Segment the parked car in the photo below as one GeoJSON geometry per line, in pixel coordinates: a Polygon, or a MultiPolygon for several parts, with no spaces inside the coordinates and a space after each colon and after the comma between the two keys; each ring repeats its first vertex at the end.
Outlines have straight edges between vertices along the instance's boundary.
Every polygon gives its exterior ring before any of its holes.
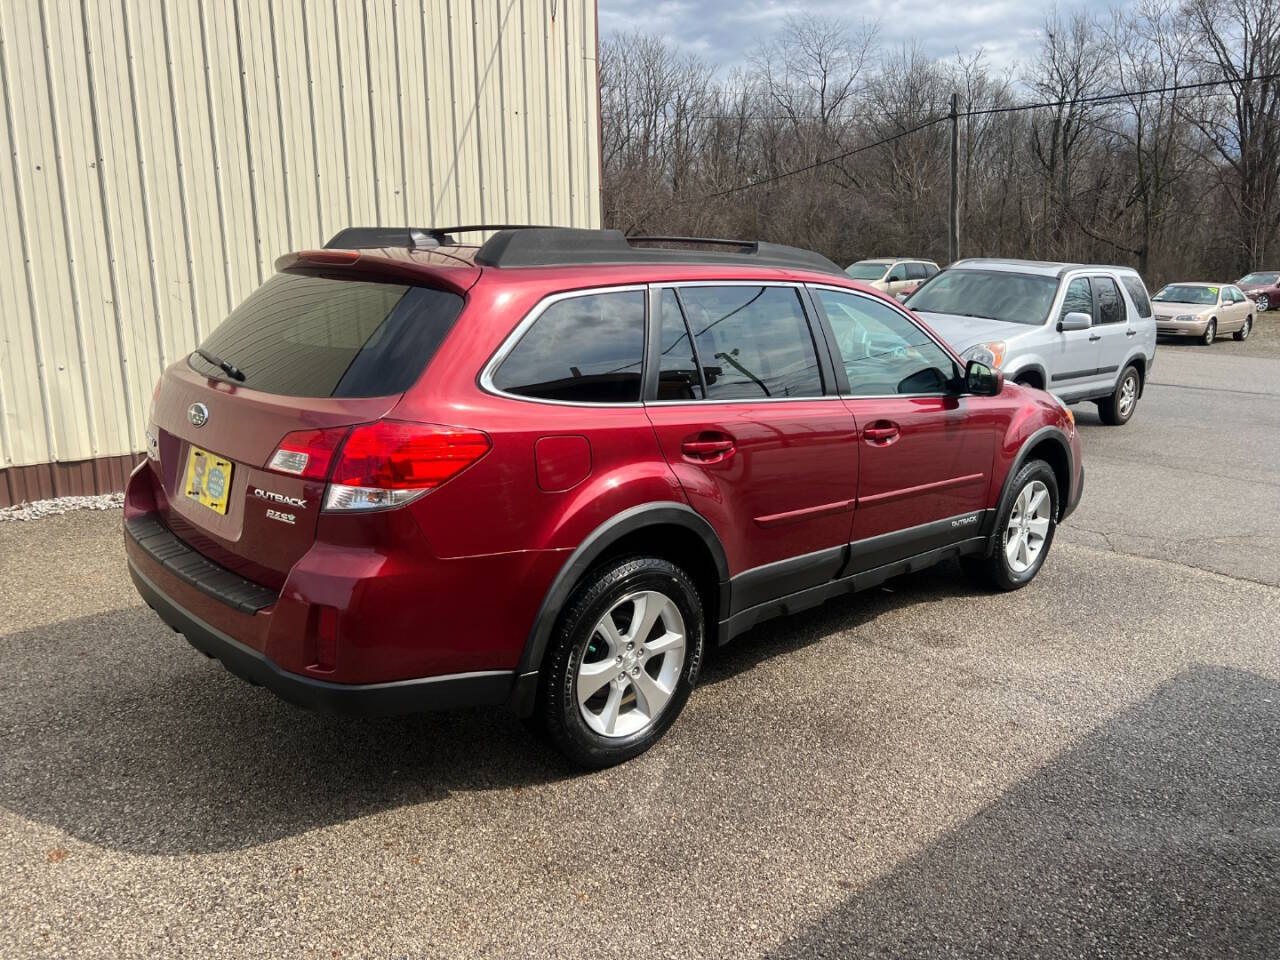
{"type": "Polygon", "coordinates": [[[1269,271],[1251,273],[1239,279],[1235,284],[1247,297],[1255,302],[1257,306],[1257,312],[1265,312],[1280,304],[1280,272],[1269,271]]]}
{"type": "Polygon", "coordinates": [[[1136,271],[1125,267],[991,259],[970,259],[957,262],[918,289],[906,303],[966,359],[979,359],[1002,369],[1007,379],[1051,391],[1068,403],[1094,401],[1104,422],[1121,426],[1133,417],[1156,353],[1155,322],[1145,286],[1136,271]]]}
{"type": "Polygon", "coordinates": [[[537,719],[553,743],[580,764],[603,767],[640,754],[674,722],[697,679],[707,643],[725,643],[757,623],[955,556],[980,580],[1004,591],[1025,586],[1045,563],[1057,525],[1079,502],[1084,476],[1071,412],[1048,394],[1011,385],[983,362],[965,363],[896,302],[860,287],[821,255],[760,242],[690,250],[626,238],[618,231],[501,228],[480,247],[458,244],[455,230],[344,230],[323,250],[294,253],[190,355],[168,366],[156,388],[147,433],[148,454],[128,480],[124,538],[131,576],[145,601],[199,650],[291,701],[323,710],[379,714],[498,704],[537,719]]]}
{"type": "Polygon", "coordinates": [[[914,288],[939,272],[939,267],[934,261],[904,258],[883,258],[858,261],[848,266],[845,271],[848,276],[878,290],[895,296],[914,288]]]}
{"type": "Polygon", "coordinates": [[[1157,331],[1161,335],[1179,337],[1194,337],[1206,345],[1212,344],[1219,333],[1232,333],[1237,341],[1245,341],[1251,332],[1256,304],[1234,285],[1195,282],[1168,284],[1152,297],[1155,309],[1157,331]]]}

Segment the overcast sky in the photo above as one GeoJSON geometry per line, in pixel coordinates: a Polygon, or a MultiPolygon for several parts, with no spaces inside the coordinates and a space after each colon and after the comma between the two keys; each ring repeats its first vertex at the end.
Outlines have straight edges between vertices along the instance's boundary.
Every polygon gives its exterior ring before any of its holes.
{"type": "MultiPolygon", "coordinates": [[[[661,34],[674,43],[724,66],[737,65],[758,42],[776,33],[788,15],[810,13],[841,18],[855,24],[863,20],[879,23],[881,42],[894,45],[916,42],[932,57],[952,57],[958,50],[967,56],[981,48],[992,65],[1002,67],[1028,59],[1035,47],[1050,3],[1009,0],[868,0],[858,2],[819,0],[598,0],[601,34],[636,30],[661,34]]],[[[1106,10],[1106,0],[1087,0],[1085,6],[1106,10]]]]}

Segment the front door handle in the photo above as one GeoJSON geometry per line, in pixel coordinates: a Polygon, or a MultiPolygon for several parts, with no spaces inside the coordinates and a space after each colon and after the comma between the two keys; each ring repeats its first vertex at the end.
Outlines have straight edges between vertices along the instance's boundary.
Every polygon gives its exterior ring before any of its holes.
{"type": "Polygon", "coordinates": [[[1101,340],[1101,335],[1096,334],[1092,334],[1088,337],[1090,342],[1095,342],[1101,340]]]}
{"type": "Polygon", "coordinates": [[[900,435],[900,429],[897,424],[886,420],[878,420],[863,428],[863,438],[868,442],[879,445],[886,445],[897,439],[900,435]]]}
{"type": "Polygon", "coordinates": [[[707,433],[701,434],[696,438],[683,441],[681,447],[682,452],[686,458],[702,463],[711,463],[718,462],[732,455],[735,450],[735,442],[732,437],[722,434],[707,433]]]}

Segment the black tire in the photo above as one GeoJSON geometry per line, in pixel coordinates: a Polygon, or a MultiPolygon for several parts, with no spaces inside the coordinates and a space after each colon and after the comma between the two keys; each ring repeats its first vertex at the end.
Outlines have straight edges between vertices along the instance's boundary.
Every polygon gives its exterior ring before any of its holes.
{"type": "Polygon", "coordinates": [[[1042,568],[1051,548],[1060,510],[1059,492],[1054,471],[1045,461],[1031,460],[1021,467],[1010,485],[1005,501],[1000,505],[994,533],[986,556],[971,556],[962,558],[961,563],[964,570],[974,581],[983,586],[1003,591],[1013,591],[1026,586],[1042,568]],[[1044,483],[1050,497],[1048,530],[1036,560],[1024,571],[1016,571],[1010,563],[1005,549],[1008,540],[1010,517],[1022,491],[1035,482],[1044,483]]]}
{"type": "Polygon", "coordinates": [[[1233,332],[1234,341],[1241,342],[1247,339],[1251,331],[1253,320],[1252,316],[1248,315],[1244,325],[1240,330],[1233,332]]]}
{"type": "Polygon", "coordinates": [[[705,638],[704,614],[696,587],[683,569],[666,560],[653,557],[634,557],[611,562],[590,572],[578,587],[560,619],[543,662],[535,719],[549,741],[572,761],[585,768],[600,769],[632,759],[652,746],[679,716],[696,682],[702,661],[705,638]],[[642,729],[628,736],[607,737],[591,728],[583,716],[577,700],[577,676],[599,620],[629,594],[642,590],[660,593],[674,602],[683,620],[685,640],[684,663],[669,700],[661,712],[642,729]]]}
{"type": "Polygon", "coordinates": [[[1204,333],[1201,338],[1202,345],[1207,346],[1212,345],[1216,338],[1216,319],[1211,319],[1207,325],[1204,333]]]}
{"type": "Polygon", "coordinates": [[[1130,364],[1123,372],[1111,396],[1096,402],[1100,418],[1106,425],[1121,426],[1127,423],[1136,411],[1141,390],[1141,378],[1136,367],[1130,364]],[[1123,408],[1122,399],[1126,386],[1132,380],[1133,399],[1127,410],[1123,408]]]}

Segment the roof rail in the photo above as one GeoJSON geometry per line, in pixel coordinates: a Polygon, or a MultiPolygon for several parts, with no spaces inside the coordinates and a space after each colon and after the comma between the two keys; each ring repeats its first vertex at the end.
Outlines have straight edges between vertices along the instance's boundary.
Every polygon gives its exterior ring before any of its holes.
{"type": "Polygon", "coordinates": [[[531,227],[518,230],[501,230],[488,239],[477,252],[475,262],[483,266],[514,267],[595,264],[730,264],[802,269],[843,275],[843,270],[819,253],[790,246],[754,241],[688,237],[626,237],[620,230],[531,227]],[[643,244],[674,244],[731,247],[735,250],[675,249],[643,244]]]}
{"type": "Polygon", "coordinates": [[[545,228],[528,225],[495,224],[491,225],[470,225],[439,227],[350,227],[338,232],[325,243],[325,248],[351,249],[376,248],[405,248],[410,250],[458,244],[454,234],[479,232],[545,228]]]}

